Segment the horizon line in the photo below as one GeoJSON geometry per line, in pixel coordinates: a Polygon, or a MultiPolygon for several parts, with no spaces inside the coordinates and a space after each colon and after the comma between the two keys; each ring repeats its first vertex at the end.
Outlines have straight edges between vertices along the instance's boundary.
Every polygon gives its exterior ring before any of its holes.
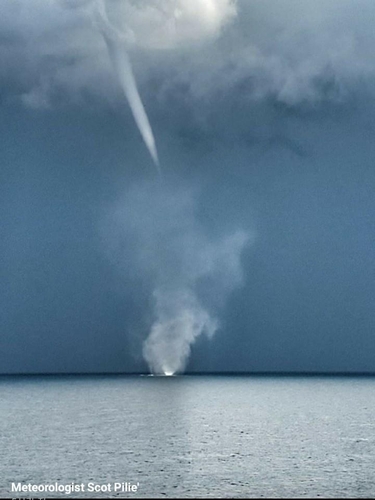
{"type": "MultiPolygon", "coordinates": [[[[187,371],[173,375],[179,377],[186,376],[270,376],[337,376],[353,376],[375,376],[375,371],[209,371],[205,372],[201,371],[197,372],[187,371]]],[[[130,376],[144,376],[153,375],[152,373],[147,371],[127,372],[99,372],[16,372],[0,373],[0,377],[5,377],[52,376],[65,376],[70,377],[75,376],[79,377],[88,376],[130,376]]]]}

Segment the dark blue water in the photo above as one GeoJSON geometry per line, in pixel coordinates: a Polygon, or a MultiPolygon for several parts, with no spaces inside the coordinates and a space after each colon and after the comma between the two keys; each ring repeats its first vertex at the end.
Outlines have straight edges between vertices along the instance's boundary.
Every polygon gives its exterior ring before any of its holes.
{"type": "Polygon", "coordinates": [[[375,497],[375,377],[226,377],[222,376],[140,377],[99,377],[0,377],[0,496],[57,497],[56,493],[24,493],[16,495],[11,492],[11,482],[36,485],[82,483],[86,490],[70,496],[95,497],[87,491],[88,483],[115,485],[115,481],[137,485],[137,492],[103,492],[101,496],[148,497],[319,497],[375,497]]]}

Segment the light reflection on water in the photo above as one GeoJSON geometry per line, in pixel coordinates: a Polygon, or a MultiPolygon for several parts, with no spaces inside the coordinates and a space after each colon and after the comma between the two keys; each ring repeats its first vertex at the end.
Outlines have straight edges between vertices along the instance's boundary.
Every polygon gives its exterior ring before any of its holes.
{"type": "Polygon", "coordinates": [[[10,482],[52,483],[129,481],[140,485],[138,494],[123,496],[151,497],[256,497],[337,496],[358,497],[375,496],[375,480],[372,472],[375,455],[375,423],[373,418],[375,407],[375,378],[275,377],[174,376],[170,377],[103,377],[60,377],[0,378],[0,448],[4,458],[0,463],[0,494],[10,497],[10,482]]]}

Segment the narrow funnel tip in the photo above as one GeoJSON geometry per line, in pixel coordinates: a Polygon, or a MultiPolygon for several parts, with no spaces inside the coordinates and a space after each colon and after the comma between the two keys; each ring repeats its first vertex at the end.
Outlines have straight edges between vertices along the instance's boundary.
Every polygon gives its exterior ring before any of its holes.
{"type": "Polygon", "coordinates": [[[159,174],[161,174],[160,164],[157,152],[155,147],[154,147],[150,149],[150,153],[154,163],[156,167],[159,174]]]}

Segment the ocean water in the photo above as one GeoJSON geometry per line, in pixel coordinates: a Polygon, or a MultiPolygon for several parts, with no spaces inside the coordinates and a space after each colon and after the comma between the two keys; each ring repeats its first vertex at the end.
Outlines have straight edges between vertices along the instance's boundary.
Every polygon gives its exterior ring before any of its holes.
{"type": "Polygon", "coordinates": [[[0,497],[125,497],[130,498],[153,497],[165,498],[204,497],[228,498],[253,497],[375,497],[375,377],[343,377],[189,376],[167,377],[117,376],[69,377],[0,377],[0,497]],[[70,483],[83,484],[84,490],[69,495],[62,493],[11,492],[11,482],[35,485],[55,484],[64,486],[70,483]],[[95,493],[86,491],[90,482],[101,488],[109,483],[111,491],[95,493]],[[137,491],[113,492],[114,483],[135,486],[137,491]]]}

